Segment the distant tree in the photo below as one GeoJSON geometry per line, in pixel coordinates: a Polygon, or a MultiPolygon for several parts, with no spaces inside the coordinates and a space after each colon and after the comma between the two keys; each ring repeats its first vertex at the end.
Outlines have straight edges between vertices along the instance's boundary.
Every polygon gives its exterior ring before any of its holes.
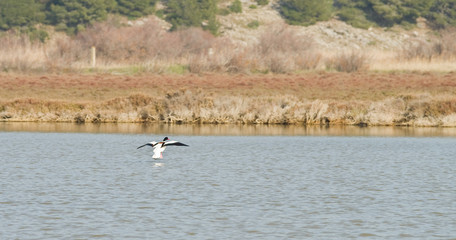
{"type": "Polygon", "coordinates": [[[42,11],[43,5],[32,0],[0,0],[0,30],[6,30],[10,29],[14,27],[33,26],[33,25],[44,21],[45,15],[42,11]]]}
{"type": "Polygon", "coordinates": [[[117,2],[117,6],[116,8],[119,13],[126,16],[136,18],[152,14],[155,12],[155,5],[157,1],[158,0],[116,0],[117,2]]]}
{"type": "Polygon", "coordinates": [[[431,7],[434,4],[435,0],[404,0],[401,6],[400,7],[400,12],[402,16],[403,16],[401,20],[404,21],[412,23],[416,23],[416,19],[419,17],[423,17],[428,15],[431,7]]]}
{"type": "Polygon", "coordinates": [[[74,34],[86,28],[86,26],[98,21],[106,20],[108,12],[112,12],[116,5],[115,0],[49,0],[46,6],[47,14],[47,18],[50,24],[55,25],[57,30],[63,30],[70,34],[74,34]]]}
{"type": "Polygon", "coordinates": [[[355,27],[364,28],[366,29],[373,25],[377,25],[373,22],[368,20],[364,11],[362,7],[363,5],[360,1],[342,0],[334,0],[334,6],[337,10],[336,9],[336,14],[339,18],[341,20],[355,27]]]}
{"type": "Polygon", "coordinates": [[[197,0],[169,0],[167,4],[166,15],[165,19],[172,24],[171,30],[175,30],[181,27],[201,26],[202,20],[202,16],[201,12],[198,8],[198,4],[197,0]]]}
{"type": "Polygon", "coordinates": [[[165,11],[165,20],[172,24],[171,30],[175,30],[179,29],[193,26],[198,27],[202,27],[210,31],[215,35],[216,35],[218,31],[219,25],[215,18],[217,11],[217,0],[168,0],[166,4],[167,4],[165,11]]]}
{"type": "Polygon", "coordinates": [[[201,12],[202,19],[207,20],[208,20],[213,17],[215,17],[216,14],[218,10],[217,7],[217,0],[197,0],[199,9],[201,12]]]}
{"type": "Polygon", "coordinates": [[[313,24],[318,21],[323,21],[328,20],[331,16],[332,10],[333,0],[280,0],[280,12],[289,24],[298,25],[309,25],[313,24]]]}
{"type": "Polygon", "coordinates": [[[336,14],[340,19],[340,20],[344,21],[353,26],[361,28],[367,28],[376,24],[368,20],[366,16],[366,12],[364,10],[366,5],[365,0],[334,0],[334,6],[336,10],[336,14]]]}
{"type": "Polygon", "coordinates": [[[410,23],[416,23],[416,19],[421,16],[426,14],[432,4],[433,0],[369,0],[365,0],[366,4],[365,4],[363,9],[366,14],[368,18],[375,22],[379,25],[389,27],[395,24],[410,23]]]}
{"type": "Polygon", "coordinates": [[[269,0],[256,0],[257,4],[261,6],[267,5],[269,2],[269,0]]]}
{"type": "Polygon", "coordinates": [[[426,16],[430,23],[434,28],[440,29],[445,28],[449,26],[456,26],[456,0],[435,0],[434,4],[431,7],[429,12],[426,16]]]}
{"type": "Polygon", "coordinates": [[[415,24],[418,17],[423,17],[428,16],[431,8],[436,0],[334,0],[334,6],[337,10],[337,14],[340,18],[340,19],[358,27],[367,27],[372,25],[376,25],[386,27],[390,27],[396,24],[401,24],[405,25],[410,24],[415,24]]]}
{"type": "Polygon", "coordinates": [[[210,32],[215,36],[216,36],[220,33],[218,31],[220,27],[220,23],[216,20],[215,14],[214,16],[211,16],[211,18],[209,18],[206,26],[203,26],[204,31],[205,30],[208,30],[210,32]]]}
{"type": "Polygon", "coordinates": [[[231,12],[236,13],[242,13],[242,2],[241,4],[240,0],[235,0],[230,6],[230,8],[229,6],[231,12]]]}

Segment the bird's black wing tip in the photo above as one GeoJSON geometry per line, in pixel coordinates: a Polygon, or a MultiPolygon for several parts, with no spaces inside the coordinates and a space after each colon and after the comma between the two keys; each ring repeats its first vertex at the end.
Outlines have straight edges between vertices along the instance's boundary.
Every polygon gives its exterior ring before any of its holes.
{"type": "Polygon", "coordinates": [[[141,148],[145,146],[154,146],[152,144],[148,143],[143,145],[142,145],[138,147],[137,148],[137,149],[141,148]]]}
{"type": "Polygon", "coordinates": [[[188,145],[180,142],[176,142],[174,143],[167,144],[165,145],[172,146],[190,146],[188,145]]]}

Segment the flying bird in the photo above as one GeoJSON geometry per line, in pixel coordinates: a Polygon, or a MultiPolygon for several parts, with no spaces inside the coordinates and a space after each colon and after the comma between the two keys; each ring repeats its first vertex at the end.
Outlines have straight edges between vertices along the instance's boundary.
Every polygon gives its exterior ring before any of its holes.
{"type": "Polygon", "coordinates": [[[141,148],[145,146],[150,146],[154,148],[153,153],[154,151],[154,155],[151,157],[155,159],[162,158],[163,158],[163,153],[167,146],[189,146],[189,145],[176,141],[170,141],[168,137],[166,137],[162,140],[164,141],[156,142],[154,141],[150,142],[138,147],[137,149],[141,148]]]}

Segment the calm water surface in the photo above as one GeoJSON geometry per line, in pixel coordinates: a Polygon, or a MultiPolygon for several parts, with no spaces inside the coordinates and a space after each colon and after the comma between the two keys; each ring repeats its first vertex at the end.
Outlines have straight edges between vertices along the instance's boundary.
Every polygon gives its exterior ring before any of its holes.
{"type": "Polygon", "coordinates": [[[168,147],[162,160],[153,160],[151,148],[135,149],[146,142],[163,138],[163,134],[147,134],[36,132],[0,131],[0,239],[282,239],[456,239],[456,138],[448,137],[285,136],[215,136],[170,134],[169,138],[187,143],[190,147],[168,147]]]}

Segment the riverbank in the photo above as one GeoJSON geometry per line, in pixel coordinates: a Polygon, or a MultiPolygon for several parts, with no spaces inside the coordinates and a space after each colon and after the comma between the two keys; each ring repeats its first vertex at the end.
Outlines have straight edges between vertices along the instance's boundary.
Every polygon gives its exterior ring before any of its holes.
{"type": "Polygon", "coordinates": [[[216,123],[255,124],[341,125],[385,126],[456,126],[456,73],[387,72],[360,72],[354,73],[310,72],[297,75],[229,75],[225,74],[201,75],[123,75],[101,74],[83,75],[77,74],[40,75],[0,74],[0,121],[79,122],[147,122],[212,124],[216,123]]]}

